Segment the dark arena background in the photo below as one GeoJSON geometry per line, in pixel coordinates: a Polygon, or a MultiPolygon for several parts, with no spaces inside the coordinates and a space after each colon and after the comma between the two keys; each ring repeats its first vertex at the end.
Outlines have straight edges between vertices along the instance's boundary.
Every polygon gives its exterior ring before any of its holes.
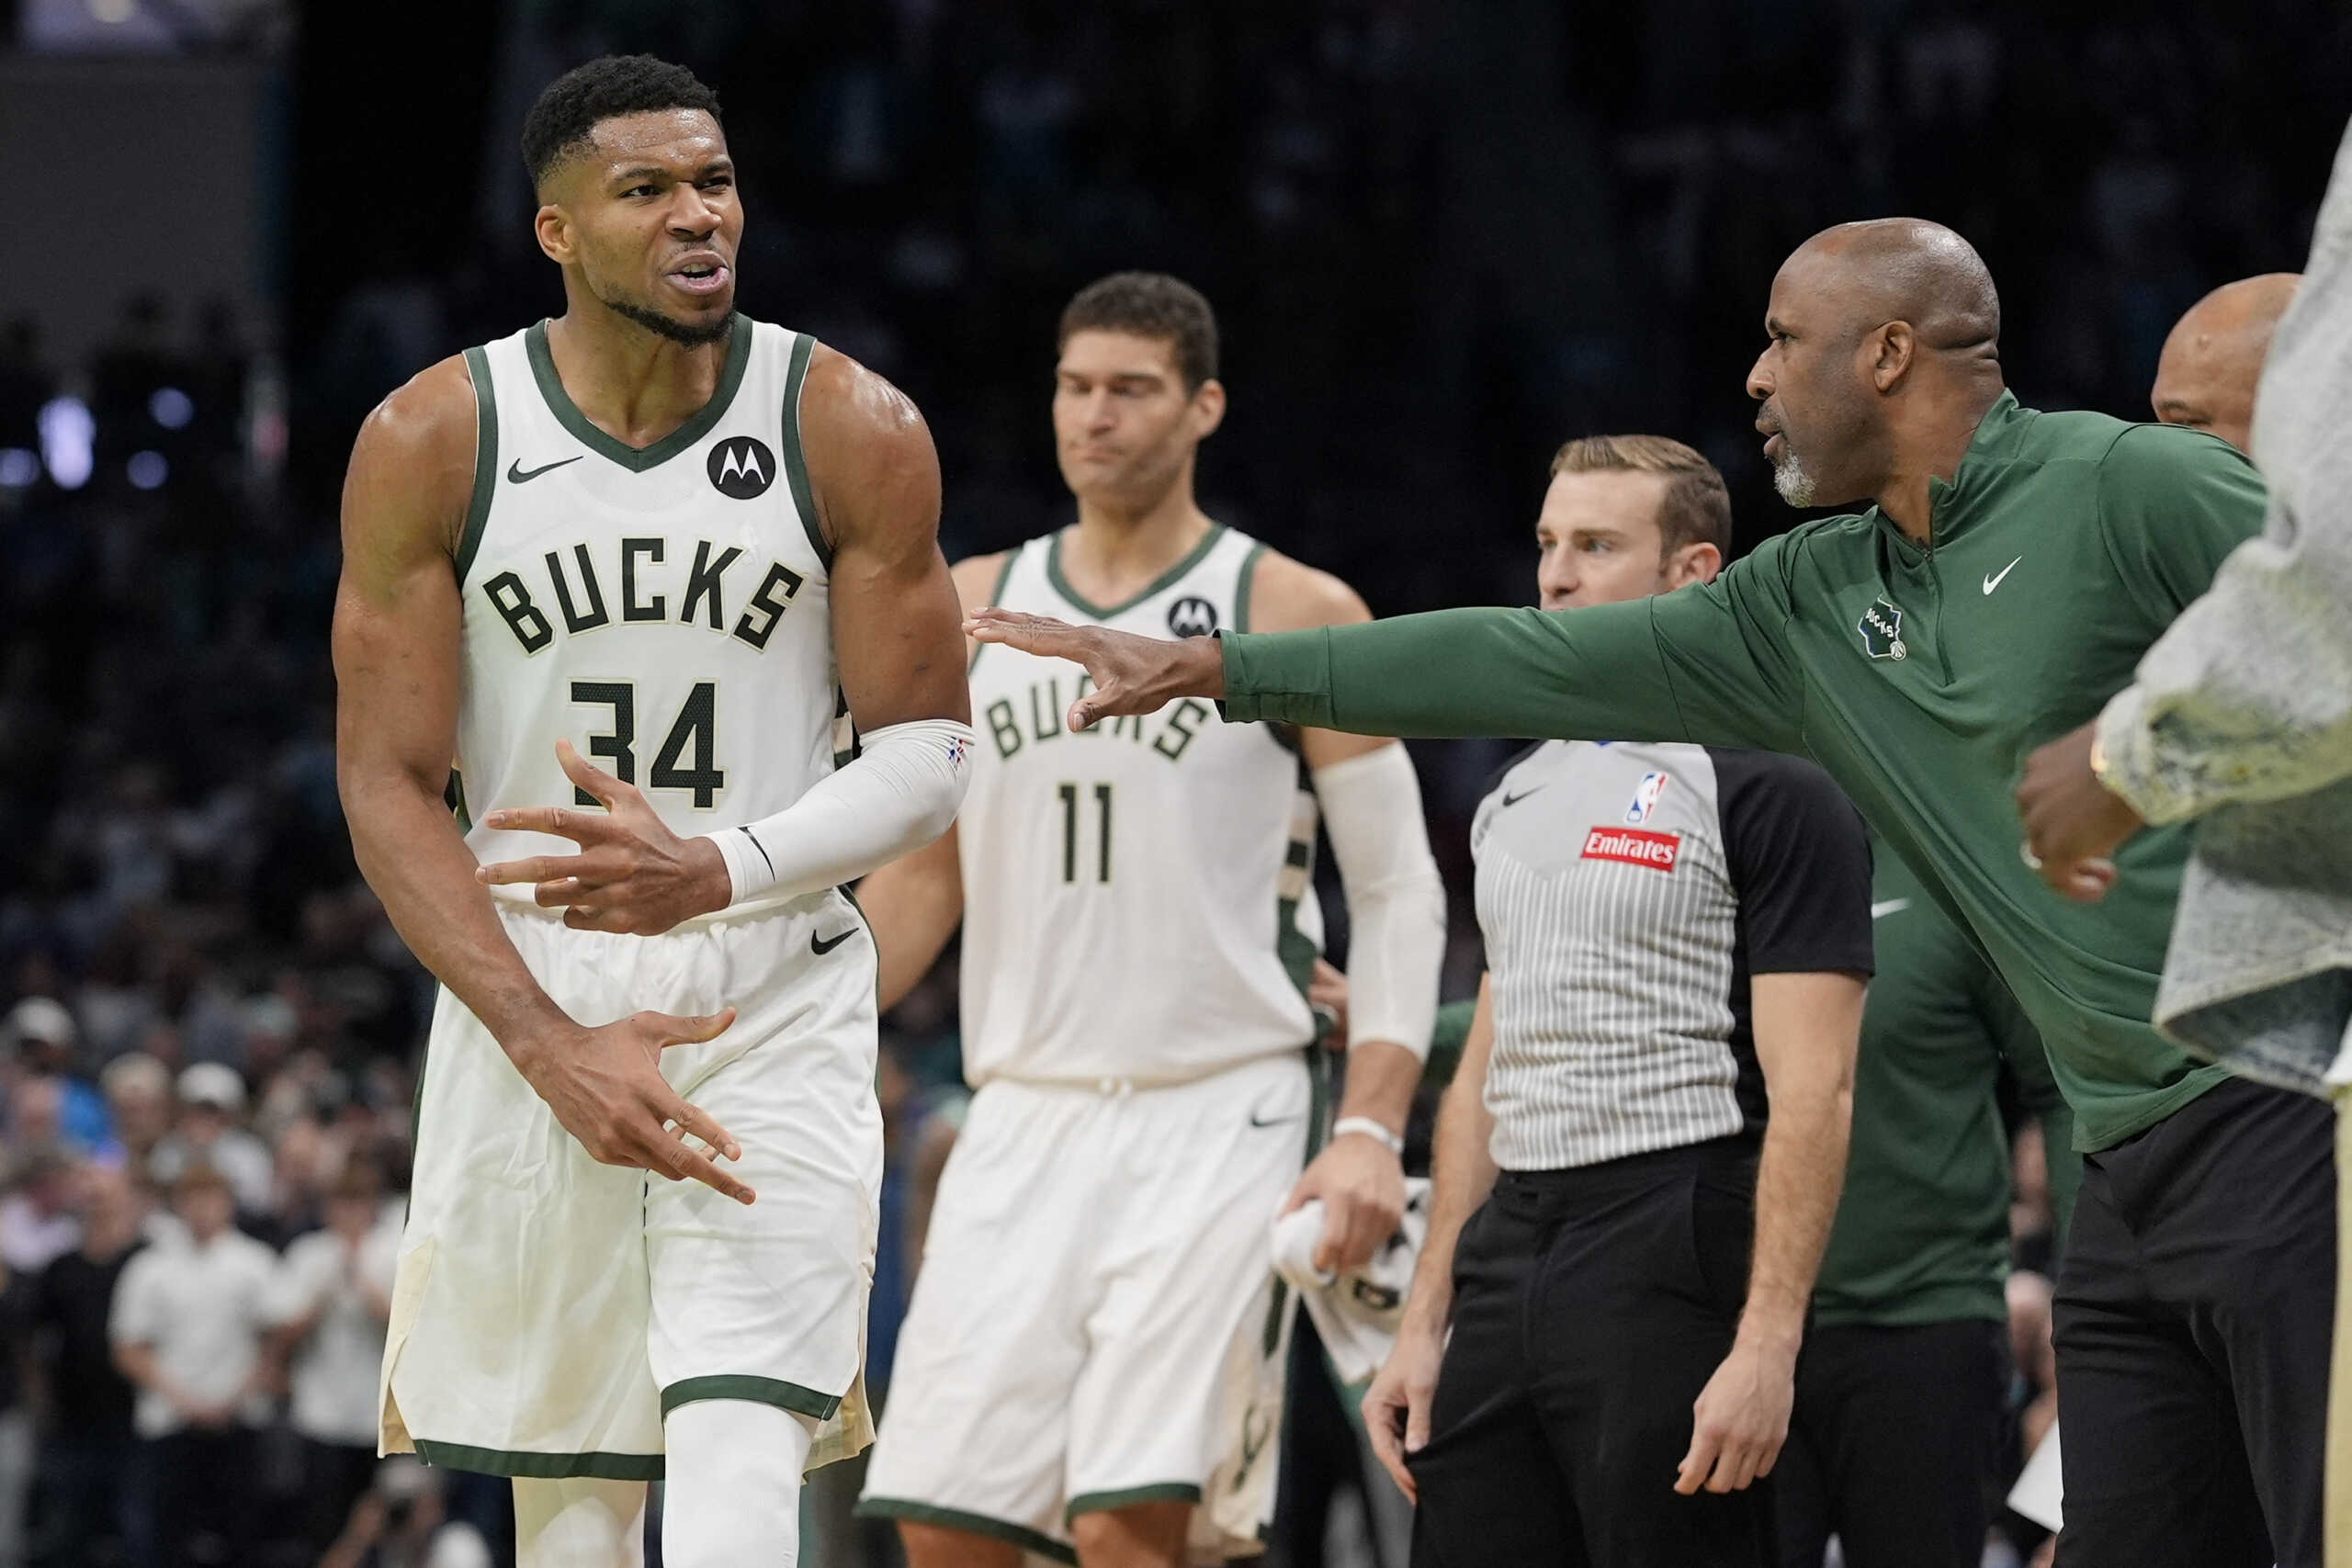
{"type": "MultiPolygon", "coordinates": [[[[1532,599],[1532,525],[1554,448],[1580,434],[1655,430],[1699,446],[1730,482],[1739,549],[1798,520],[1774,495],[1743,386],[1780,258],[1829,222],[1898,212],[1942,220],[1975,243],[2000,286],[2007,380],[2030,405],[2144,418],[2159,345],[2182,310],[2225,280],[2299,267],[2352,95],[2352,9],[2319,0],[2100,6],[2041,0],[1738,0],[1654,5],[1527,0],[511,0],[385,6],[252,0],[0,0],[0,156],[17,195],[0,235],[0,1566],[165,1562],[150,1527],[169,1457],[131,1429],[129,1392],[105,1353],[107,1275],[74,1261],[161,1205],[153,1186],[200,1154],[231,1177],[241,1228],[288,1261],[369,1179],[395,1224],[431,987],[358,877],[336,798],[328,635],[343,468],[366,412],[424,366],[562,308],[558,274],[535,247],[516,131],[541,85],[596,53],[648,51],[688,65],[718,91],[748,210],[740,307],[831,342],[906,389],[937,437],[951,559],[1038,536],[1069,514],[1046,423],[1056,315],[1079,286],[1122,267],[1168,270],[1199,286],[1218,310],[1231,412],[1202,458],[1204,510],[1357,585],[1377,615],[1532,599]]],[[[264,1567],[511,1563],[504,1484],[449,1472],[372,1468],[374,1349],[338,1348],[353,1430],[298,1432],[277,1392],[256,1404],[252,1464],[215,1479],[259,1520],[243,1561],[264,1567]]],[[[920,1154],[962,1098],[952,959],[884,1022],[881,1096],[892,1138],[868,1376],[884,1388],[928,1199],[920,1154]]],[[[1308,1345],[1300,1352],[1272,1564],[1403,1568],[1404,1511],[1308,1345]]],[[[1477,985],[1466,823],[1503,742],[1414,746],[1453,913],[1447,998],[1477,985]]],[[[802,1561],[839,1568],[899,1560],[820,1472],[802,1561]]],[[[2015,1206],[2021,1269],[2051,1223],[2028,1157],[2015,1206]]],[[[2022,1564],[2043,1532],[1998,1512],[1984,1563],[2022,1564]]],[[[2040,1393],[2030,1332],[2020,1330],[2019,1408],[2040,1393]]],[[[1427,1091],[1408,1164],[1427,1159],[1427,1091]]]]}

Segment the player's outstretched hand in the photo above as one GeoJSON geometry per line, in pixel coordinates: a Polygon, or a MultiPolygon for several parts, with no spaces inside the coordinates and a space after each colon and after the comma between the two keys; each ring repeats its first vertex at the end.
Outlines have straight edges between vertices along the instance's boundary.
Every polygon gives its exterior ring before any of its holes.
{"type": "Polygon", "coordinates": [[[2077,902],[2101,899],[2116,879],[2112,855],[2143,823],[2133,808],[2102,784],[2093,764],[2098,723],[2094,721],[2038,749],[2029,757],[2017,795],[2025,830],[2021,854],[2050,886],[2077,902]]]}
{"type": "Polygon", "coordinates": [[[1718,1494],[1742,1490],[1771,1471],[1786,1438],[1793,1397],[1794,1354],[1737,1338],[1693,1405],[1693,1438],[1674,1483],[1675,1492],[1693,1495],[1702,1488],[1718,1494]]]}
{"type": "Polygon", "coordinates": [[[1091,626],[1075,626],[1049,617],[990,607],[972,611],[963,628],[975,642],[1004,644],[1036,655],[1065,660],[1085,667],[1092,685],[1069,710],[1066,721],[1071,731],[1084,730],[1102,717],[1155,713],[1169,702],[1184,697],[1219,698],[1224,693],[1222,652],[1216,638],[1203,637],[1169,640],[1091,626]]]}
{"type": "Polygon", "coordinates": [[[1375,1456],[1408,1500],[1418,1502],[1418,1486],[1408,1466],[1408,1457],[1426,1445],[1430,1435],[1431,1404],[1443,1351],[1443,1333],[1425,1328],[1408,1317],[1400,1330],[1390,1355],[1370,1384],[1360,1407],[1375,1456]]]}
{"type": "Polygon", "coordinates": [[[729,1007],[708,1016],[679,1017],[647,1011],[552,1040],[541,1047],[515,1053],[515,1065],[565,1128],[598,1163],[646,1169],[670,1179],[695,1179],[746,1205],[754,1201],[754,1190],[716,1165],[709,1154],[740,1160],[741,1146],[712,1117],[684,1100],[659,1072],[660,1052],[673,1044],[707,1043],[734,1023],[737,1012],[729,1007]]]}
{"type": "Polygon", "coordinates": [[[486,886],[533,884],[535,901],[543,908],[561,908],[567,927],[638,935],[659,935],[688,919],[726,908],[733,888],[718,849],[706,837],[681,838],[671,830],[636,788],[582,759],[568,739],[558,739],[558,761],[572,783],[604,806],[605,811],[553,807],[503,809],[486,813],[481,825],[493,829],[539,832],[570,839],[582,847],[579,855],[534,857],[481,866],[476,878],[486,886]]]}

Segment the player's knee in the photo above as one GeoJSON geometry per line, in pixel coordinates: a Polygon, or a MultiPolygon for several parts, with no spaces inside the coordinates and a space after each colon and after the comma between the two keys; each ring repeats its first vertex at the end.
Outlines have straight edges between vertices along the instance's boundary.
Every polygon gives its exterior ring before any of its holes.
{"type": "Polygon", "coordinates": [[[1192,1504],[1176,1501],[1157,1501],[1078,1514],[1069,1524],[1081,1568],[1183,1568],[1192,1504]]]}
{"type": "Polygon", "coordinates": [[[1023,1556],[1018,1546],[950,1528],[902,1519],[899,1521],[899,1537],[909,1568],[1019,1568],[1023,1556]]]}

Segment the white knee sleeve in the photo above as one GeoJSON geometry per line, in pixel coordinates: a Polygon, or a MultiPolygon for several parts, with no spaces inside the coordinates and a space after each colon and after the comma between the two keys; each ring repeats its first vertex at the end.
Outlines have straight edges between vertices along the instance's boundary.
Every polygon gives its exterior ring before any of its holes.
{"type": "Polygon", "coordinates": [[[797,1560],[799,1501],[802,1474],[816,1435],[817,1421],[768,1404],[718,1398],[681,1404],[664,1421],[667,1459],[662,1545],[664,1568],[741,1568],[754,1561],[764,1568],[792,1568],[797,1560]]]}
{"type": "Polygon", "coordinates": [[[517,1479],[514,1482],[518,1568],[642,1568],[647,1483],[585,1478],[517,1479]]]}

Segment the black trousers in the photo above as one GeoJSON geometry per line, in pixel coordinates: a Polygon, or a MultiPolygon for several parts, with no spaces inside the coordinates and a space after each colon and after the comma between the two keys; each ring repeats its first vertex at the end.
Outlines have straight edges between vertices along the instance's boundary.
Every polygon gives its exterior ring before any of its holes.
{"type": "Polygon", "coordinates": [[[185,1430],[153,1440],[149,1446],[154,1485],[153,1549],[158,1568],[231,1568],[252,1562],[254,1501],[257,1489],[256,1435],[241,1426],[216,1431],[185,1430]]]}
{"type": "Polygon", "coordinates": [[[2126,1143],[2086,1158],[2054,1304],[2065,1513],[2056,1560],[2063,1568],[2321,1568],[2324,1456],[2335,1269],[2334,1111],[2321,1100],[2231,1079],[2126,1143]]]}
{"type": "Polygon", "coordinates": [[[1813,1329],[1801,1351],[1790,1437],[1773,1472],[1783,1568],[1822,1568],[1828,1538],[1838,1536],[1846,1568],[1978,1568],[1988,1527],[1987,1488],[1999,1450],[2008,1358],[2004,1325],[1988,1320],[1961,1320],[1905,1326],[1848,1326],[1813,1329]]]}
{"type": "Polygon", "coordinates": [[[1409,1461],[1419,1490],[1412,1554],[1414,1568],[1760,1568],[1773,1562],[1769,1483],[1730,1495],[1679,1495],[1672,1488],[1692,1435],[1692,1404],[1730,1348],[1744,1299],[1752,1238],[1755,1145],[1726,1140],[1567,1170],[1501,1174],[1492,1196],[1465,1226],[1455,1258],[1456,1314],[1433,1401],[1430,1441],[1409,1461]]]}

